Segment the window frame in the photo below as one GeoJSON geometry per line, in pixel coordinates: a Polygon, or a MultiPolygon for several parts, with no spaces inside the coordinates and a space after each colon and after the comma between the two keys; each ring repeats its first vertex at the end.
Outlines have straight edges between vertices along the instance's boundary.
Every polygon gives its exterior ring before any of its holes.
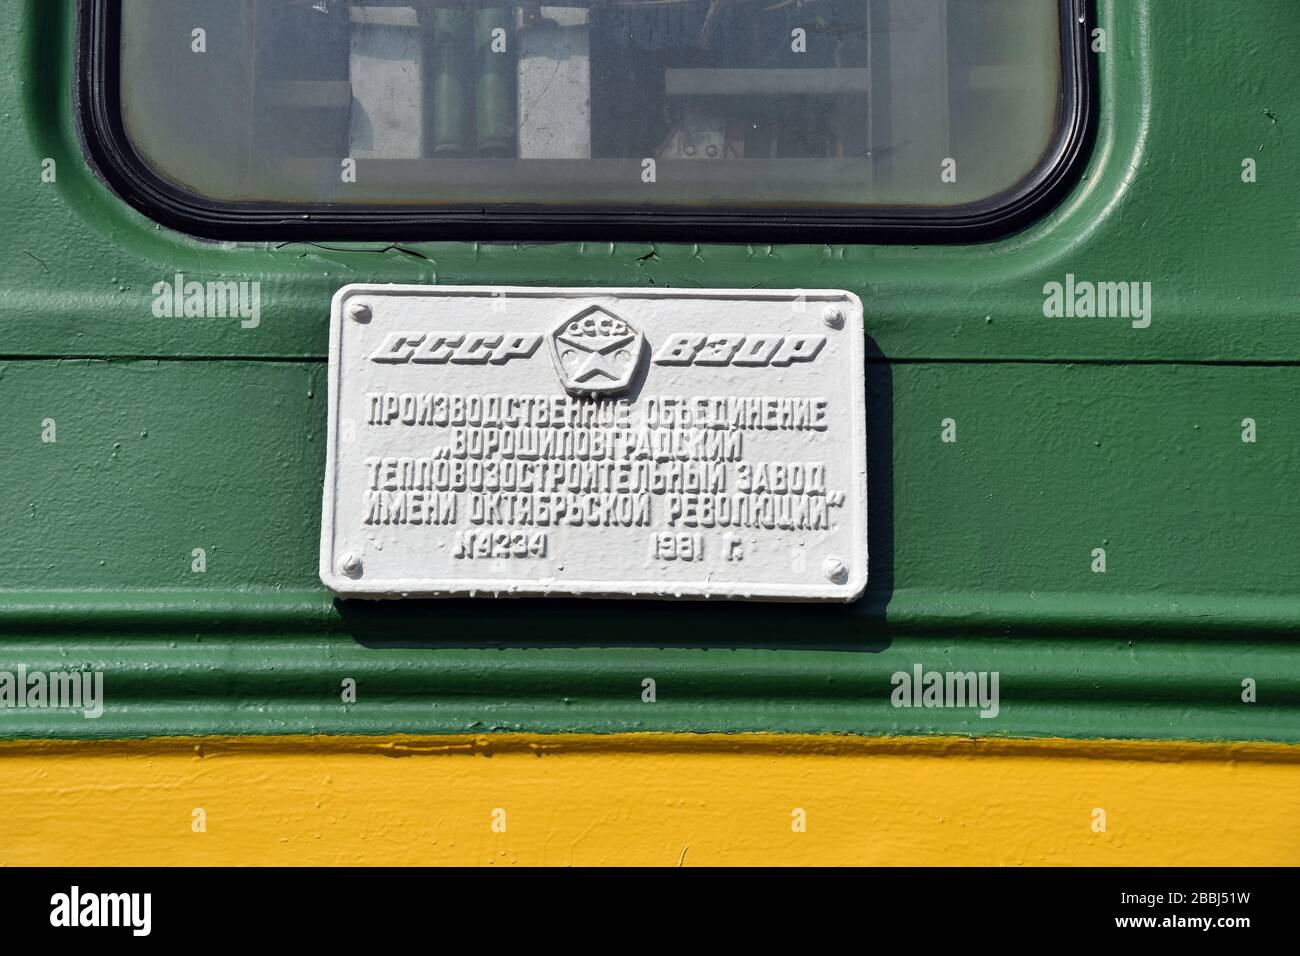
{"type": "Polygon", "coordinates": [[[1078,179],[1096,130],[1096,62],[1088,43],[1094,19],[1093,0],[1060,0],[1062,81],[1058,125],[1042,161],[1013,188],[976,202],[952,207],[900,206],[837,211],[771,207],[751,211],[674,206],[632,208],[596,204],[559,207],[529,204],[408,205],[266,202],[232,202],[208,198],[181,188],[158,175],[135,150],[122,123],[119,61],[121,0],[78,0],[76,121],[83,147],[93,169],[120,198],[154,221],[187,234],[223,241],[306,240],[535,240],[859,243],[967,243],[999,239],[1044,216],[1078,179]]]}

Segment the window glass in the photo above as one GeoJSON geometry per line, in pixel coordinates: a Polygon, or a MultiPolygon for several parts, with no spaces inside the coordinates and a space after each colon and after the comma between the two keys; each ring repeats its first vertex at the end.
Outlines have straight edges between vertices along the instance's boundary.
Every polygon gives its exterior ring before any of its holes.
{"type": "Polygon", "coordinates": [[[1055,0],[574,0],[566,5],[464,0],[121,0],[120,94],[123,126],[137,154],[158,176],[192,193],[220,201],[426,205],[519,204],[630,208],[666,206],[809,209],[964,205],[1012,190],[1041,164],[1056,137],[1063,96],[1061,5],[1055,0]]]}

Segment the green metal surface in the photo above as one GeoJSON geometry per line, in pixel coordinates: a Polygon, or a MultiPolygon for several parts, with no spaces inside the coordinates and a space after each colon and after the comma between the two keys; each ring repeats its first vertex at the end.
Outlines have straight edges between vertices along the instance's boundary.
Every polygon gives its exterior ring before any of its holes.
{"type": "Polygon", "coordinates": [[[0,710],[0,736],[541,731],[748,730],[1300,740],[1300,505],[1292,487],[1300,468],[1300,109],[1300,12],[1290,0],[1231,5],[1173,0],[1100,2],[1100,129],[1086,176],[1055,212],[1017,237],[977,246],[784,246],[625,244],[241,244],[200,242],[157,227],[109,193],[84,165],[72,115],[74,3],[30,0],[0,7],[0,117],[6,227],[0,249],[0,669],[103,669],[107,711],[98,721],[56,711],[0,710]],[[352,281],[490,284],[836,287],[859,293],[867,311],[871,583],[866,598],[851,607],[538,601],[336,604],[316,581],[329,296],[352,281]],[[964,709],[894,709],[889,675],[912,668],[999,671],[1002,712],[993,720],[964,709]],[[261,282],[261,320],[154,318],[151,287],[175,275],[261,282]],[[1045,318],[1043,286],[1070,273],[1082,280],[1151,282],[1153,310],[1147,329],[1123,319],[1045,318]],[[341,680],[358,681],[357,704],[340,702],[341,680]],[[1258,681],[1258,702],[1241,702],[1242,679],[1258,681]],[[1242,183],[1244,158],[1257,160],[1258,182],[1242,183]],[[645,677],[657,681],[657,703],[641,702],[645,677]],[[40,181],[45,157],[57,161],[57,182],[40,181]],[[957,442],[941,442],[942,420],[956,420],[957,442]],[[1106,549],[1106,573],[1093,572],[1093,549],[1106,549]],[[1241,441],[1245,418],[1256,422],[1257,441],[1241,441]],[[205,549],[206,571],[193,571],[193,548],[205,549]],[[41,441],[46,419],[56,422],[57,442],[41,441]]]}

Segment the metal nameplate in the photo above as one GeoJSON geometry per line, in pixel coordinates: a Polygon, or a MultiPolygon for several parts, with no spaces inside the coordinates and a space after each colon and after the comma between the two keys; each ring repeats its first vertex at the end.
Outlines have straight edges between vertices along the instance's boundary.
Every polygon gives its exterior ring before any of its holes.
{"type": "Polygon", "coordinates": [[[834,290],[682,290],[354,285],[340,288],[332,303],[327,450],[320,561],[321,581],[340,596],[371,598],[435,596],[583,595],[612,597],[854,600],[868,580],[863,314],[857,296],[834,290]]]}

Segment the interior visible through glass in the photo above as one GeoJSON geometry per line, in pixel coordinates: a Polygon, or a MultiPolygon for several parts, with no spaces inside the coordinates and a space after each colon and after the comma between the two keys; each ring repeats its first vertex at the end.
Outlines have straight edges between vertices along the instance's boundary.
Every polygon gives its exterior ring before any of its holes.
{"type": "Polygon", "coordinates": [[[1011,191],[1044,160],[1061,120],[1062,61],[1058,0],[574,0],[560,5],[466,0],[122,0],[121,102],[124,127],[137,153],[159,176],[190,192],[221,201],[427,205],[520,204],[566,206],[856,209],[913,205],[955,207],[1011,191]]]}

